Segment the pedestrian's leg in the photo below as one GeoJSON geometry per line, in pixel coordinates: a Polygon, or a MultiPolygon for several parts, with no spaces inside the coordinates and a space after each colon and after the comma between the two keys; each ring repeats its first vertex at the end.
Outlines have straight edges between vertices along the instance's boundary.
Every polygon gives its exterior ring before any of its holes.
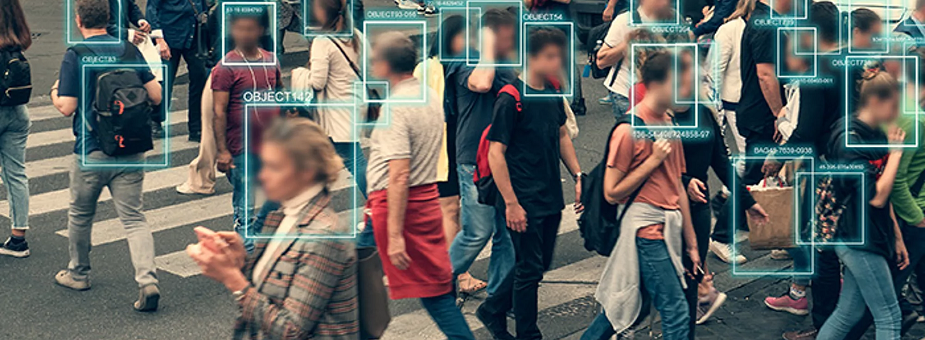
{"type": "Polygon", "coordinates": [[[493,227],[494,231],[491,238],[492,242],[488,273],[489,278],[486,291],[489,295],[499,290],[500,283],[513,274],[514,265],[516,260],[515,255],[515,249],[512,243],[511,232],[507,227],[504,214],[499,211],[495,211],[493,227]]]}
{"type": "Polygon", "coordinates": [[[25,162],[26,145],[31,125],[25,104],[20,106],[12,107],[12,112],[4,112],[7,116],[3,118],[8,122],[5,130],[0,137],[0,176],[7,187],[8,192],[13,235],[19,237],[24,236],[26,231],[29,227],[28,221],[29,209],[29,192],[28,179],[26,175],[25,162]]]}
{"type": "MultiPolygon", "coordinates": [[[[844,275],[844,284],[842,288],[838,299],[837,306],[821,327],[816,339],[821,340],[840,340],[845,339],[851,329],[861,318],[866,305],[854,276],[850,268],[846,268],[844,275]]],[[[814,295],[818,287],[813,287],[814,295]]]]}
{"type": "Polygon", "coordinates": [[[255,180],[254,178],[248,178],[248,171],[245,165],[246,162],[248,167],[253,160],[249,160],[245,162],[245,157],[251,157],[246,153],[233,157],[234,168],[230,169],[227,176],[233,187],[232,198],[233,211],[234,229],[243,238],[245,247],[249,253],[253,251],[254,244],[253,239],[248,237],[252,230],[249,230],[253,224],[254,218],[253,214],[254,204],[254,190],[251,182],[255,180]]]}
{"type": "MultiPolygon", "coordinates": [[[[167,113],[173,111],[172,100],[173,90],[182,54],[182,50],[173,48],[171,48],[171,57],[168,61],[168,68],[167,73],[165,76],[166,81],[165,90],[165,97],[164,97],[161,105],[167,105],[167,113]]],[[[167,118],[162,116],[158,122],[163,122],[167,118]]],[[[160,110],[161,113],[164,110],[160,110]]]]}
{"type": "Polygon", "coordinates": [[[616,333],[612,325],[606,316],[603,309],[595,318],[581,336],[579,340],[610,340],[616,333]]]}
{"type": "Polygon", "coordinates": [[[664,240],[651,240],[637,237],[636,240],[639,257],[640,274],[645,288],[652,297],[655,306],[662,318],[662,332],[665,340],[678,340],[687,339],[689,334],[689,313],[686,299],[682,288],[681,279],[677,274],[664,240]]]}
{"type": "Polygon", "coordinates": [[[839,291],[842,290],[841,283],[841,265],[838,257],[833,250],[824,250],[817,253],[817,261],[816,272],[812,279],[812,306],[811,313],[814,326],[819,330],[834,311],[839,300],[839,291]]]}
{"type": "MultiPolygon", "coordinates": [[[[873,317],[877,339],[901,339],[901,314],[897,299],[897,295],[891,277],[890,264],[882,256],[867,252],[855,250],[841,250],[836,248],[840,258],[842,258],[847,269],[845,277],[849,269],[853,275],[861,296],[873,317]]],[[[858,313],[859,309],[853,312],[858,313]]]]}
{"type": "Polygon", "coordinates": [[[157,283],[156,272],[156,266],[154,261],[155,253],[152,231],[147,222],[143,210],[143,193],[144,171],[138,170],[121,172],[111,180],[108,186],[113,199],[114,206],[125,229],[126,237],[131,255],[131,259],[135,269],[135,279],[140,287],[157,283]]]}
{"type": "Polygon", "coordinates": [[[105,184],[102,171],[84,171],[80,169],[80,156],[76,156],[70,171],[70,202],[68,214],[68,239],[70,260],[68,266],[72,277],[76,280],[87,280],[90,270],[90,263],[89,254],[91,246],[91,235],[93,219],[96,211],[98,201],[102,188],[105,184]]]}
{"type": "Polygon", "coordinates": [[[348,142],[335,142],[333,144],[337,153],[344,161],[345,168],[350,172],[356,184],[356,188],[366,197],[367,188],[366,173],[367,162],[361,148],[360,143],[348,142]]]}
{"type": "Polygon", "coordinates": [[[512,235],[512,241],[516,239],[516,263],[514,269],[514,288],[513,303],[517,334],[517,339],[541,339],[542,335],[537,325],[538,301],[538,286],[543,277],[545,271],[551,263],[556,238],[561,217],[561,212],[552,216],[541,218],[528,218],[526,231],[512,235]]]}
{"type": "Polygon", "coordinates": [[[183,57],[187,64],[189,79],[188,116],[188,125],[189,131],[191,138],[194,134],[198,137],[201,136],[201,99],[208,72],[203,60],[196,56],[196,50],[193,48],[183,50],[183,57]]]}
{"type": "Polygon", "coordinates": [[[421,300],[422,305],[446,337],[451,340],[474,340],[475,338],[462,313],[455,305],[455,294],[449,293],[440,296],[423,298],[421,300]]]}
{"type": "Polygon", "coordinates": [[[630,107],[629,98],[622,95],[616,93],[610,92],[610,94],[612,101],[612,108],[615,119],[619,119],[628,113],[630,107]]]}

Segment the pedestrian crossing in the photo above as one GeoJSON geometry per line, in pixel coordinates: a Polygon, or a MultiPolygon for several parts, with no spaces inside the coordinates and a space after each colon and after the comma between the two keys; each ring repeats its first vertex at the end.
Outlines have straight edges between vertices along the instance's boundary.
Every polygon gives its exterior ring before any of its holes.
{"type": "MultiPolygon", "coordinates": [[[[160,161],[164,158],[163,145],[169,143],[171,164],[165,168],[147,170],[143,188],[145,196],[145,215],[154,235],[157,245],[155,262],[161,275],[174,275],[182,279],[190,279],[201,275],[199,268],[185,253],[186,243],[157,241],[164,239],[177,240],[192,235],[192,226],[203,224],[230,230],[232,217],[230,186],[222,173],[217,173],[216,193],[212,195],[182,195],[174,191],[174,187],[184,182],[188,174],[188,162],[196,156],[199,144],[187,141],[186,127],[187,111],[170,112],[171,136],[166,140],[156,140],[154,149],[145,154],[148,160],[160,161]]],[[[72,152],[74,140],[69,118],[61,116],[52,106],[30,107],[30,116],[34,128],[27,143],[27,155],[32,156],[26,164],[32,195],[30,199],[30,219],[66,220],[70,197],[68,173],[74,161],[72,152]]],[[[564,283],[544,285],[541,289],[540,309],[546,308],[593,294],[593,284],[586,284],[597,280],[603,258],[589,257],[550,271],[546,279],[564,283]],[[587,283],[577,288],[566,283],[570,281],[587,283]],[[567,286],[566,293],[550,293],[567,286]]],[[[393,320],[384,339],[444,339],[443,335],[419,306],[409,307],[408,303],[393,302],[393,320]]],[[[94,258],[104,257],[105,246],[123,242],[126,237],[121,221],[113,209],[99,209],[92,231],[92,242],[94,258]]],[[[345,169],[331,189],[334,196],[343,199],[333,199],[334,208],[343,220],[350,221],[353,214],[360,214],[363,208],[352,206],[350,196],[355,187],[352,177],[345,169]]],[[[574,233],[578,227],[573,209],[569,206],[564,209],[560,234],[574,233]]],[[[9,219],[10,202],[3,196],[0,202],[0,219],[9,219]]],[[[55,226],[54,237],[68,238],[68,234],[65,222],[55,226]]],[[[113,204],[109,190],[104,190],[100,198],[100,207],[113,204]]],[[[478,255],[477,262],[487,262],[491,253],[490,244],[478,255]]],[[[483,326],[468,312],[467,319],[474,331],[483,326]]]]}

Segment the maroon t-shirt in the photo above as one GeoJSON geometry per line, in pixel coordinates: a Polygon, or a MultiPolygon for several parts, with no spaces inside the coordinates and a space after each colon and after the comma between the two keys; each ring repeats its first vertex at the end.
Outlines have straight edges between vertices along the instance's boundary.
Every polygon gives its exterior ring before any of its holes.
{"type": "MultiPolygon", "coordinates": [[[[243,65],[217,65],[212,72],[212,91],[218,91],[229,92],[226,129],[226,144],[232,155],[237,156],[244,152],[244,124],[245,92],[263,92],[280,88],[281,77],[278,65],[264,66],[258,65],[275,59],[272,54],[260,48],[262,55],[262,60],[249,60],[250,65],[245,64],[243,57],[235,51],[229,52],[225,57],[225,62],[238,63],[243,65]]],[[[272,120],[279,116],[279,107],[264,107],[256,108],[252,106],[248,113],[249,133],[248,143],[250,151],[255,152],[259,151],[262,133],[272,120]]]]}

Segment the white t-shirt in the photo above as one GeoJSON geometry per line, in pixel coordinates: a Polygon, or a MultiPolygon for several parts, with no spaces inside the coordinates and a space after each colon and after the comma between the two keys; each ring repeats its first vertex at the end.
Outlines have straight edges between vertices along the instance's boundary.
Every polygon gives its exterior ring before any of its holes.
{"type": "MultiPolygon", "coordinates": [[[[624,96],[629,97],[631,61],[630,55],[632,47],[628,46],[621,63],[620,61],[616,62],[621,65],[618,73],[616,66],[612,67],[608,75],[605,79],[604,84],[610,91],[624,96]]],[[[608,47],[615,47],[624,41],[628,33],[640,27],[636,27],[630,26],[630,12],[627,11],[615,17],[603,41],[608,47]]],[[[640,10],[638,13],[641,20],[646,23],[655,21],[640,10]]]]}

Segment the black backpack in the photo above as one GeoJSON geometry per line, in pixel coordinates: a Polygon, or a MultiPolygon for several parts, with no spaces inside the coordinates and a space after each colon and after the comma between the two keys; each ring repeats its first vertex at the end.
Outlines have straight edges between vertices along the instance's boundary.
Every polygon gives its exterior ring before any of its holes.
{"type": "MultiPolygon", "coordinates": [[[[130,155],[144,152],[153,149],[153,139],[151,133],[151,123],[150,119],[153,108],[144,84],[138,75],[137,69],[116,67],[96,74],[96,83],[94,100],[89,107],[96,112],[96,134],[103,152],[110,156],[130,155]]],[[[125,44],[125,51],[119,60],[125,62],[135,61],[138,52],[132,44],[125,44]]],[[[73,47],[77,51],[79,56],[94,53],[85,47],[80,45],[73,47]]]]}
{"type": "MultiPolygon", "coordinates": [[[[588,51],[588,63],[590,70],[590,74],[592,78],[597,79],[603,78],[607,76],[612,68],[616,66],[616,72],[619,72],[623,62],[627,57],[622,58],[616,65],[603,68],[597,67],[597,53],[602,47],[613,21],[612,20],[594,27],[589,30],[587,41],[588,51]]],[[[637,11],[632,11],[630,14],[634,23],[638,24],[642,22],[641,17],[637,11]]],[[[615,73],[614,81],[617,75],[615,73]]],[[[622,14],[622,12],[614,16],[622,14]]]]}
{"type": "Polygon", "coordinates": [[[0,106],[13,106],[22,105],[28,103],[30,99],[32,90],[31,75],[31,68],[29,63],[22,52],[19,48],[0,50],[0,76],[0,92],[0,106]]]}
{"type": "MultiPolygon", "coordinates": [[[[578,218],[579,231],[584,241],[584,248],[590,251],[594,251],[603,256],[609,256],[614,248],[620,233],[621,222],[628,209],[647,182],[647,178],[629,197],[618,217],[617,205],[607,202],[604,195],[604,177],[607,166],[607,159],[610,152],[610,139],[617,128],[622,124],[630,124],[633,118],[630,114],[620,118],[610,131],[604,153],[604,158],[582,181],[581,201],[584,207],[584,211],[578,218]]],[[[641,119],[635,123],[638,126],[642,125],[641,119]]]]}

